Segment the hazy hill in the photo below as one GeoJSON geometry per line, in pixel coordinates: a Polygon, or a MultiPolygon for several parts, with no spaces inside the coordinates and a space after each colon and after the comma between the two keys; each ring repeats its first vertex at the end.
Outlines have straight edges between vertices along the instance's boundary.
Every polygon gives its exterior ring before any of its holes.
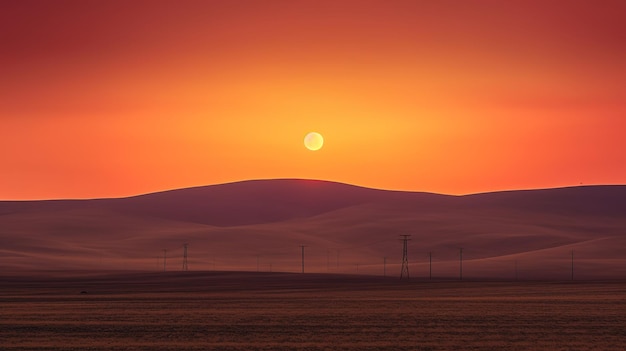
{"type": "Polygon", "coordinates": [[[306,245],[306,271],[382,274],[385,256],[389,275],[398,275],[401,250],[398,234],[412,234],[409,256],[413,276],[428,277],[428,252],[432,252],[433,276],[454,278],[459,273],[459,248],[464,248],[464,273],[465,277],[534,279],[539,278],[565,279],[570,277],[571,251],[575,253],[576,276],[582,278],[626,278],[626,253],[621,252],[626,243],[626,186],[592,186],[552,189],[498,192],[463,196],[452,196],[413,192],[383,191],[330,182],[306,180],[259,180],[168,191],[118,199],[32,201],[0,201],[0,268],[6,271],[41,269],[114,269],[153,270],[162,269],[163,248],[168,249],[167,269],[175,271],[182,267],[182,243],[189,243],[189,265],[191,269],[223,269],[300,271],[301,245],[306,245]]]}
{"type": "Polygon", "coordinates": [[[111,199],[78,200],[22,201],[0,202],[0,214],[23,212],[57,211],[75,209],[104,209],[121,213],[193,222],[218,226],[234,226],[274,222],[297,218],[304,218],[347,207],[371,202],[422,201],[425,206],[429,202],[435,203],[435,198],[444,198],[448,196],[422,193],[385,191],[332,182],[309,180],[279,179],[277,180],[257,180],[173,190],[125,198],[111,199]]]}

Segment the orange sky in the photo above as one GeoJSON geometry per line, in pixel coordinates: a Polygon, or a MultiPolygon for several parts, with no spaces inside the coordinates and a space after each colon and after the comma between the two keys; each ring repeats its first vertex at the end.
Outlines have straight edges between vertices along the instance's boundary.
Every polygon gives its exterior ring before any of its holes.
{"type": "Polygon", "coordinates": [[[421,0],[403,1],[239,0],[205,1],[24,1],[0,2],[0,199],[82,198],[124,196],[175,188],[261,178],[312,178],[345,182],[370,187],[460,194],[496,190],[626,182],[626,1],[443,1],[421,0]],[[325,136],[325,147],[315,153],[304,148],[302,140],[308,131],[318,131],[325,136]]]}

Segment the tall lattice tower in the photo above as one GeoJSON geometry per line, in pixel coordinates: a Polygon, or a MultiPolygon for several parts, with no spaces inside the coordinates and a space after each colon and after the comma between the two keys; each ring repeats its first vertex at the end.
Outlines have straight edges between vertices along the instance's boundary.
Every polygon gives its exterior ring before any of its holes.
{"type": "Polygon", "coordinates": [[[183,260],[182,269],[183,271],[187,271],[188,269],[188,254],[187,249],[188,245],[186,242],[183,247],[184,248],[183,255],[183,260]]]}
{"type": "Polygon", "coordinates": [[[400,235],[402,238],[403,243],[402,260],[401,274],[400,279],[404,279],[406,277],[407,281],[409,278],[409,274],[408,253],[408,245],[409,237],[412,235],[400,235]]]}

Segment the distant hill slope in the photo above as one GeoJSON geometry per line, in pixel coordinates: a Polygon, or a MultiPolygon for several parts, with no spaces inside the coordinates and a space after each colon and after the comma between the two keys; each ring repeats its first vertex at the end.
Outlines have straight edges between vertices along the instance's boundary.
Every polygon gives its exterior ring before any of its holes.
{"type": "Polygon", "coordinates": [[[487,193],[462,196],[451,196],[426,193],[378,190],[325,181],[283,179],[279,180],[259,180],[167,191],[126,198],[83,200],[23,201],[0,201],[0,269],[64,269],[80,267],[88,269],[158,269],[163,248],[168,249],[168,263],[180,265],[182,243],[190,242],[191,267],[206,269],[280,270],[295,271],[299,269],[299,245],[306,245],[308,268],[319,272],[330,271],[381,274],[383,256],[395,272],[400,259],[398,234],[412,233],[411,247],[413,268],[424,273],[425,253],[433,252],[437,263],[436,276],[454,276],[457,271],[458,249],[463,246],[467,275],[510,278],[511,262],[519,263],[521,272],[530,278],[566,276],[570,251],[575,249],[580,277],[626,277],[626,256],[621,252],[626,243],[626,186],[594,186],[487,193]]]}
{"type": "Polygon", "coordinates": [[[558,213],[566,215],[579,215],[626,216],[626,185],[600,185],[596,186],[583,186],[547,189],[506,191],[463,196],[472,206],[498,206],[517,209],[553,213],[558,213]]]}
{"type": "Polygon", "coordinates": [[[235,226],[275,222],[298,218],[304,218],[347,207],[366,203],[392,201],[403,197],[419,199],[425,201],[442,196],[433,194],[392,192],[366,188],[332,182],[309,180],[280,179],[282,180],[257,180],[169,191],[144,195],[120,200],[109,200],[103,204],[109,208],[125,212],[170,219],[181,220],[218,226],[235,226]]]}
{"type": "Polygon", "coordinates": [[[369,203],[393,204],[417,210],[423,209],[504,208],[570,215],[626,216],[626,185],[590,186],[532,190],[509,191],[457,196],[453,196],[419,192],[389,191],[367,188],[327,181],[291,179],[255,180],[166,191],[125,198],[82,200],[15,201],[0,201],[0,215],[9,213],[65,210],[78,208],[103,209],[121,213],[200,223],[218,226],[235,226],[276,222],[296,218],[304,218],[351,206],[369,203]]]}
{"type": "Polygon", "coordinates": [[[365,203],[397,201],[403,202],[410,201],[436,203],[438,198],[445,198],[449,196],[423,193],[387,191],[360,187],[334,182],[311,180],[287,179],[255,180],[166,191],[125,198],[85,200],[15,201],[0,202],[0,215],[4,213],[65,210],[79,208],[104,209],[121,213],[192,222],[220,226],[233,226],[266,223],[313,216],[346,207],[365,203]]]}

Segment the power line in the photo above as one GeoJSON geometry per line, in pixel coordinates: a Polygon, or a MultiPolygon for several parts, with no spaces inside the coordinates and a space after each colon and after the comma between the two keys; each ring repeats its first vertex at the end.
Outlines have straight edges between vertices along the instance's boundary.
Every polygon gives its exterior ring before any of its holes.
{"type": "Polygon", "coordinates": [[[374,241],[359,245],[352,246],[346,247],[348,246],[336,248],[338,249],[336,250],[350,250],[362,248],[366,247],[370,247],[384,242],[388,242],[388,239],[386,238],[384,239],[374,241]]]}

